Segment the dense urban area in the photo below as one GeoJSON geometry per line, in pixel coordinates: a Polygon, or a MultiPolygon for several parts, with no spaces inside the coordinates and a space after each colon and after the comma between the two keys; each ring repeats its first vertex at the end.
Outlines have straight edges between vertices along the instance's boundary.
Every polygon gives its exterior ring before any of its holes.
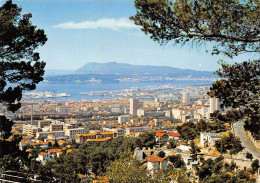
{"type": "Polygon", "coordinates": [[[0,0],[0,183],[72,183],[77,182],[112,183],[260,183],[260,96],[259,92],[260,80],[260,20],[260,0],[217,0],[144,0],[120,1],[116,0],[102,1],[44,1],[0,0]],[[162,47],[155,46],[153,41],[159,43],[162,47]]]}
{"type": "MultiPolygon", "coordinates": [[[[33,100],[24,100],[20,109],[14,113],[7,112],[5,105],[0,108],[1,114],[13,119],[15,123],[12,128],[12,135],[8,138],[11,140],[18,135],[22,136],[18,145],[31,164],[27,175],[19,174],[13,162],[0,162],[2,170],[9,170],[1,174],[1,180],[10,180],[18,182],[22,180],[41,181],[73,182],[77,180],[82,183],[91,181],[98,182],[133,182],[140,180],[138,176],[143,177],[143,182],[195,182],[200,181],[209,182],[212,176],[222,180],[255,182],[257,178],[257,171],[259,154],[257,150],[252,152],[250,148],[244,148],[235,130],[242,130],[244,134],[241,124],[233,123],[232,112],[220,109],[221,102],[217,99],[208,97],[209,86],[199,86],[195,87],[182,87],[180,92],[167,92],[140,90],[126,92],[124,97],[118,98],[103,99],[92,101],[84,100],[78,101],[33,100]]],[[[259,148],[259,141],[250,141],[250,133],[247,132],[246,137],[252,145],[252,149],[259,148]]],[[[156,89],[169,89],[165,85],[156,89]]]]}

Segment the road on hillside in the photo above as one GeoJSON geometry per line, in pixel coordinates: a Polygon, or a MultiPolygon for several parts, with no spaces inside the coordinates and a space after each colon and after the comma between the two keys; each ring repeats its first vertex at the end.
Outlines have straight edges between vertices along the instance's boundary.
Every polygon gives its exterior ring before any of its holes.
{"type": "Polygon", "coordinates": [[[244,130],[243,126],[243,122],[241,121],[234,123],[233,126],[235,134],[235,136],[236,136],[241,140],[242,146],[244,146],[246,150],[252,154],[254,158],[255,159],[259,159],[260,161],[260,151],[259,151],[251,145],[247,139],[245,130],[244,130]]]}

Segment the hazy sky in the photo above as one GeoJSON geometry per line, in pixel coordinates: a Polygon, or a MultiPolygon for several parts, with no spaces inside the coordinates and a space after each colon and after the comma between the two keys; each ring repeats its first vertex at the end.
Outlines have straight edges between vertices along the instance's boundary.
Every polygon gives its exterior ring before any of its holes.
{"type": "MultiPolygon", "coordinates": [[[[234,61],[223,56],[211,56],[211,54],[205,52],[205,47],[199,48],[187,46],[182,47],[169,44],[165,46],[161,46],[156,42],[153,41],[136,26],[129,20],[129,16],[134,15],[136,11],[134,5],[134,0],[12,0],[23,8],[23,13],[31,12],[33,16],[32,22],[40,28],[44,29],[47,35],[48,39],[47,43],[39,49],[40,55],[42,60],[46,61],[47,64],[46,69],[66,69],[75,70],[82,66],[88,62],[118,62],[143,65],[160,65],[171,66],[179,68],[186,68],[198,70],[208,70],[213,71],[220,67],[216,62],[221,58],[223,58],[231,63],[245,59],[245,56],[233,59],[234,61]]],[[[0,0],[0,4],[6,2],[0,0]]]]}

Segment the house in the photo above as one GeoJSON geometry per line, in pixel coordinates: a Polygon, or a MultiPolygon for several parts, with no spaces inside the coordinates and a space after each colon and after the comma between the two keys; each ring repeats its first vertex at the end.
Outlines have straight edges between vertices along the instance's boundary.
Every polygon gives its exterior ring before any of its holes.
{"type": "Polygon", "coordinates": [[[59,157],[62,153],[62,149],[49,149],[48,152],[50,155],[50,156],[54,157],[55,156],[59,157]]]}
{"type": "Polygon", "coordinates": [[[219,140],[223,137],[220,134],[216,133],[200,133],[200,144],[204,147],[209,147],[215,145],[215,141],[219,140]]]}
{"type": "Polygon", "coordinates": [[[103,141],[110,140],[112,138],[117,137],[117,133],[112,131],[107,131],[109,132],[98,132],[92,133],[80,134],[76,134],[76,138],[75,139],[76,143],[82,143],[88,141],[101,141],[99,140],[103,141]]]}
{"type": "Polygon", "coordinates": [[[160,169],[165,168],[166,170],[167,166],[167,160],[163,158],[158,157],[153,155],[151,155],[147,157],[147,169],[152,175],[153,173],[154,172],[160,169]]]}
{"type": "Polygon", "coordinates": [[[184,155],[183,160],[187,168],[188,169],[192,169],[193,167],[194,166],[198,164],[198,161],[193,161],[195,160],[191,157],[189,156],[185,156],[184,155]]]}
{"type": "Polygon", "coordinates": [[[170,139],[179,140],[180,138],[180,134],[176,132],[169,132],[171,133],[167,134],[169,138],[170,139]]]}
{"type": "Polygon", "coordinates": [[[40,163],[45,164],[46,162],[47,161],[53,158],[51,157],[49,152],[41,152],[38,154],[38,158],[37,156],[36,160],[42,162],[40,163]]]}
{"type": "Polygon", "coordinates": [[[180,144],[182,145],[178,146],[179,149],[183,151],[189,151],[191,147],[189,146],[184,145],[180,144]]]}
{"type": "Polygon", "coordinates": [[[136,148],[134,152],[134,155],[137,160],[144,160],[146,156],[144,152],[142,152],[144,151],[139,148],[136,148]]]}

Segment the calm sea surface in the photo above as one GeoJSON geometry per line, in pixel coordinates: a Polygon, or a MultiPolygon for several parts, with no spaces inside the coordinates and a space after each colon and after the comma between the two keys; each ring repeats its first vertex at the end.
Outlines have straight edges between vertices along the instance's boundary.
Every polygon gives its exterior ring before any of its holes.
{"type": "Polygon", "coordinates": [[[199,80],[195,81],[191,80],[184,80],[182,81],[178,80],[176,81],[163,81],[141,82],[110,82],[112,83],[107,82],[87,83],[76,83],[72,82],[68,83],[52,83],[42,82],[37,85],[37,87],[36,91],[47,91],[55,93],[67,93],[71,95],[70,97],[65,97],[53,98],[51,99],[58,100],[66,100],[71,99],[75,101],[79,101],[83,98],[87,99],[91,101],[95,99],[112,98],[109,96],[90,96],[85,94],[81,94],[82,92],[109,91],[126,89],[130,89],[136,87],[158,86],[166,85],[183,86],[200,86],[211,85],[213,81],[199,80]]]}

